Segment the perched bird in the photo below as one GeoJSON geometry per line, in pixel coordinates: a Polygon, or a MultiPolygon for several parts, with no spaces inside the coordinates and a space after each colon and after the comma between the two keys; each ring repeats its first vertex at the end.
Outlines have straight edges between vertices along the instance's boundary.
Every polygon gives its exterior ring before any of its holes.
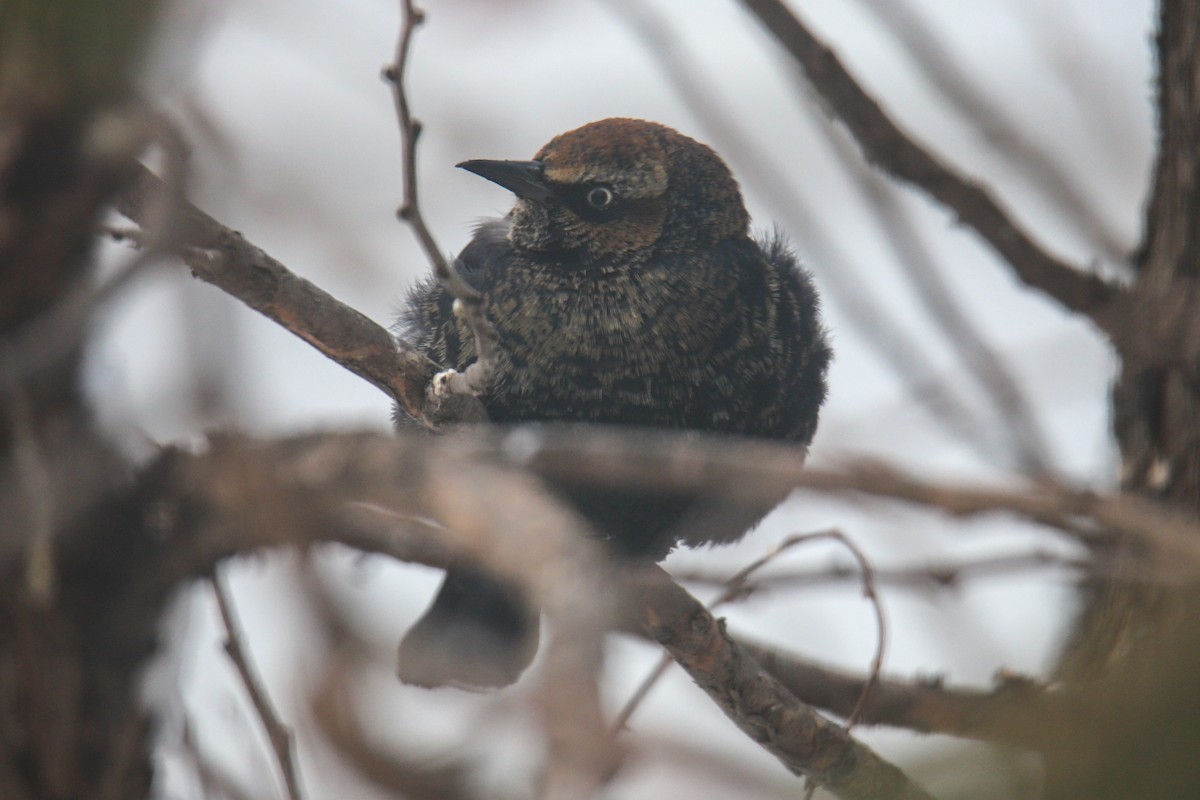
{"type": "MultiPolygon", "coordinates": [[[[789,441],[805,446],[811,442],[826,392],[825,373],[831,356],[813,283],[778,236],[758,242],[749,235],[749,218],[732,172],[712,149],[660,124],[631,119],[605,119],[556,136],[529,161],[470,160],[457,165],[511,191],[518,199],[508,216],[483,222],[458,259],[463,277],[485,297],[485,308],[499,338],[494,377],[481,399],[493,422],[570,421],[704,431],[789,441]]],[[[433,604],[400,644],[400,678],[416,685],[502,686],[516,680],[536,651],[538,616],[518,590],[468,565],[451,568],[433,604]]],[[[661,560],[679,540],[691,545],[714,543],[712,531],[680,524],[703,498],[609,491],[577,486],[558,488],[610,543],[619,557],[661,560]]],[[[396,333],[438,363],[461,371],[476,359],[472,336],[453,309],[453,298],[431,278],[412,290],[396,333]]],[[[737,538],[770,509],[764,507],[745,519],[737,538]]]]}

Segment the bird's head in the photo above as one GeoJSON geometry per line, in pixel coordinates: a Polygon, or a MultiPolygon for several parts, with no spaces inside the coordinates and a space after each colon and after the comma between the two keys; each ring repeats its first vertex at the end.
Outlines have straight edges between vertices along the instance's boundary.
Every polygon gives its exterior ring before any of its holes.
{"type": "Polygon", "coordinates": [[[630,261],[657,253],[687,253],[746,233],[749,220],[736,181],[716,152],[666,126],[639,120],[617,118],[594,122],[555,137],[529,161],[470,160],[457,165],[511,190],[517,197],[509,236],[516,250],[584,263],[630,261]]]}

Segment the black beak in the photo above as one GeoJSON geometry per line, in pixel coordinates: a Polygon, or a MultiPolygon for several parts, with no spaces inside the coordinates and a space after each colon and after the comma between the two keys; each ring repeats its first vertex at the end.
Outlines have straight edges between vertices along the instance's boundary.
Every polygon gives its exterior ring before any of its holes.
{"type": "Polygon", "coordinates": [[[538,161],[484,160],[485,159],[463,161],[456,166],[481,176],[511,191],[519,197],[539,201],[549,199],[553,194],[550,188],[543,179],[543,163],[538,161]]]}

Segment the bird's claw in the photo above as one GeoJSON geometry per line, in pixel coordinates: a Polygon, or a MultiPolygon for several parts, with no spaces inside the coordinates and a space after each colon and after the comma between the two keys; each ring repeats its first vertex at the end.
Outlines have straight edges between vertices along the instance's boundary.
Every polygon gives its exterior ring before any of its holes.
{"type": "Polygon", "coordinates": [[[434,397],[443,400],[453,396],[474,395],[465,374],[453,369],[447,369],[436,374],[433,378],[431,384],[432,393],[434,397]]]}

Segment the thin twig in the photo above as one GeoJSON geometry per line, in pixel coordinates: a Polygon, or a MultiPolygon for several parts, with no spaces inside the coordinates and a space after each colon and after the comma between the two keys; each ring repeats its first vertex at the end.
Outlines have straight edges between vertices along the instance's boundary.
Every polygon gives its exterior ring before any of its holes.
{"type": "Polygon", "coordinates": [[[844,726],[847,732],[855,725],[880,675],[886,646],[887,632],[886,620],[877,592],[873,569],[865,554],[841,531],[833,529],[825,531],[788,536],[764,555],[737,572],[728,580],[721,595],[708,606],[711,610],[744,595],[747,583],[753,574],[773,561],[788,550],[799,545],[822,540],[833,540],[843,545],[857,561],[860,570],[863,593],[871,604],[876,619],[877,633],[876,647],[869,672],[858,700],[845,721],[844,726]]]}
{"type": "Polygon", "coordinates": [[[1042,246],[1023,230],[981,185],[954,172],[899,128],[844,68],[837,56],[780,0],[740,0],[804,69],[810,81],[855,137],[869,159],[898,179],[918,186],[955,213],[962,222],[972,228],[1007,261],[1021,280],[1056,300],[1067,309],[1088,315],[1103,329],[1110,323],[1105,313],[1119,288],[1048,253],[1042,246]]]}
{"type": "Polygon", "coordinates": [[[452,394],[478,395],[487,388],[491,381],[497,337],[495,330],[486,314],[483,296],[462,278],[458,262],[450,264],[437,244],[423,217],[419,204],[416,159],[416,147],[422,128],[421,123],[412,116],[405,87],[405,80],[412,40],[416,30],[425,20],[424,11],[416,7],[413,0],[401,0],[401,28],[397,43],[394,62],[384,70],[384,78],[391,84],[401,137],[404,179],[402,203],[397,212],[397,216],[412,227],[442,286],[455,298],[456,304],[475,339],[476,361],[461,375],[448,369],[434,386],[435,391],[447,391],[452,394]]]}
{"type": "Polygon", "coordinates": [[[228,590],[220,571],[214,571],[211,581],[226,634],[224,648],[234,665],[243,683],[268,736],[278,767],[283,778],[289,800],[302,800],[303,795],[298,774],[291,731],[279,718],[261,681],[254,671],[244,645],[244,635],[238,622],[228,590]]]}
{"type": "MultiPolygon", "coordinates": [[[[766,554],[747,565],[724,581],[723,591],[706,606],[711,613],[725,604],[746,597],[748,581],[759,570],[772,562],[789,549],[808,542],[830,539],[837,541],[847,548],[859,564],[864,594],[872,604],[877,624],[877,643],[868,678],[864,685],[858,701],[844,723],[845,730],[850,731],[857,721],[874,685],[878,682],[886,646],[886,622],[876,588],[872,567],[862,551],[841,531],[831,530],[789,536],[770,549],[766,554]]],[[[635,710],[665,673],[671,659],[666,656],[646,677],[618,715],[612,726],[613,733],[623,730],[635,710]]]]}
{"type": "Polygon", "coordinates": [[[611,734],[615,736],[626,729],[631,718],[653,688],[661,679],[674,660],[670,655],[664,653],[655,666],[642,681],[615,717],[610,727],[611,734]]]}

